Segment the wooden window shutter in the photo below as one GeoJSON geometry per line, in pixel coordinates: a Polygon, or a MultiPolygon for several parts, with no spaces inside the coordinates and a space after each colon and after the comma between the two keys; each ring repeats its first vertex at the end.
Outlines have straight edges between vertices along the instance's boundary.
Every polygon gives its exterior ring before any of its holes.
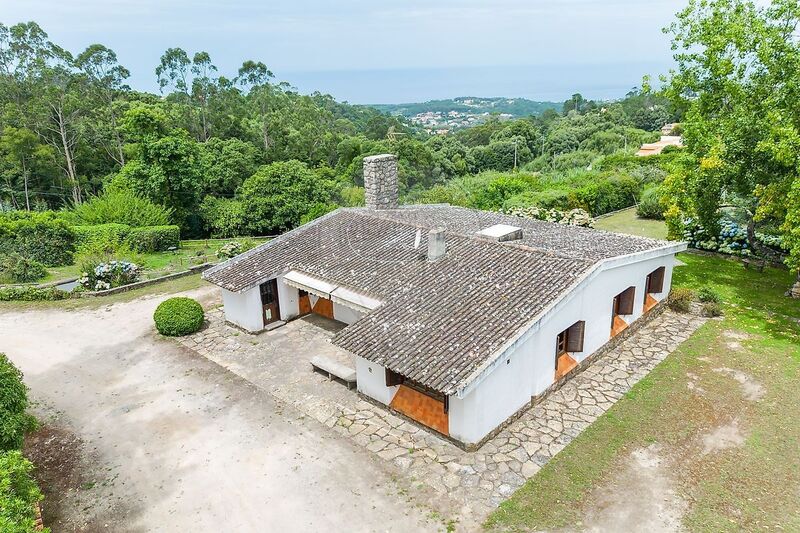
{"type": "Polygon", "coordinates": [[[618,307],[617,314],[624,315],[628,315],[633,314],[635,295],[635,287],[631,286],[620,294],[618,297],[618,307]]]}
{"type": "Polygon", "coordinates": [[[386,386],[394,386],[402,384],[404,380],[403,376],[387,368],[385,370],[385,378],[386,386]]]}
{"type": "Polygon", "coordinates": [[[584,349],[584,339],[585,321],[579,321],[568,328],[567,341],[567,352],[582,352],[584,349]]]}
{"type": "Polygon", "coordinates": [[[664,278],[665,274],[665,267],[662,266],[657,269],[651,273],[648,277],[649,281],[647,289],[647,292],[655,294],[663,291],[664,278]]]}

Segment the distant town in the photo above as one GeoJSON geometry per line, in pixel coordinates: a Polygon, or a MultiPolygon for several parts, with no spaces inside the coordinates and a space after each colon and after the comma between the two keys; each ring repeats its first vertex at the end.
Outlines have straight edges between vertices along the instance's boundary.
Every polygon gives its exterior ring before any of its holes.
{"type": "Polygon", "coordinates": [[[422,103],[374,105],[370,106],[385,112],[406,117],[414,124],[422,128],[430,134],[436,134],[443,135],[456,130],[470,127],[482,123],[492,116],[501,120],[509,120],[531,115],[538,115],[548,109],[560,109],[563,104],[554,102],[541,102],[533,101],[522,98],[497,98],[459,97],[454,99],[436,100],[422,103]]]}

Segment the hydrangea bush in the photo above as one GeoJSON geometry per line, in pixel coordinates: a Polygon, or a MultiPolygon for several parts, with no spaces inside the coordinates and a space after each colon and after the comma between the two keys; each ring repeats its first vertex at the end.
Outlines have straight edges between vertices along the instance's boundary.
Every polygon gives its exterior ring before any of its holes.
{"type": "MultiPolygon", "coordinates": [[[[723,219],[720,223],[720,231],[718,235],[712,235],[694,219],[690,218],[684,221],[683,239],[687,241],[690,247],[745,257],[753,256],[753,252],[749,247],[746,228],[731,220],[723,219]]],[[[781,252],[786,253],[781,237],[757,232],[755,236],[758,241],[764,245],[781,252]]]]}
{"type": "Polygon", "coordinates": [[[236,241],[232,241],[225,244],[217,250],[216,254],[218,258],[223,259],[231,258],[243,252],[243,246],[241,242],[236,241]]]}
{"type": "Polygon", "coordinates": [[[509,215],[569,225],[585,227],[593,227],[594,220],[586,210],[578,208],[572,209],[568,211],[563,211],[555,209],[548,209],[535,206],[527,207],[514,207],[503,210],[504,213],[509,215]]]}
{"type": "Polygon", "coordinates": [[[140,269],[136,264],[129,262],[112,260],[112,261],[100,263],[91,268],[86,269],[78,282],[84,289],[97,291],[101,290],[105,290],[133,283],[139,280],[140,276],[140,269]]]}
{"type": "Polygon", "coordinates": [[[251,239],[244,239],[240,240],[230,241],[219,248],[216,253],[217,257],[221,259],[228,259],[252,249],[257,244],[251,239]]]}

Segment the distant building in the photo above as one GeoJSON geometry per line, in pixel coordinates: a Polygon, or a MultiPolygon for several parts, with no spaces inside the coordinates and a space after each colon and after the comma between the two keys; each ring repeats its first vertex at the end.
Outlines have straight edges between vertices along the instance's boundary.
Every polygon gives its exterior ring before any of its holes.
{"type": "Polygon", "coordinates": [[[642,145],[636,155],[639,156],[643,156],[656,155],[661,153],[665,147],[670,146],[683,147],[682,138],[680,135],[673,135],[678,125],[677,123],[671,123],[669,124],[665,124],[661,129],[661,135],[660,140],[654,143],[647,143],[642,145]]]}

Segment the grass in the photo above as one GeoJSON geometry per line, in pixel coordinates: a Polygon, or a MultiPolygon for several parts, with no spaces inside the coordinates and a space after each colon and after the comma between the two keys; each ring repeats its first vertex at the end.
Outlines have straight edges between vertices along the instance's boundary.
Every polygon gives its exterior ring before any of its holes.
{"type": "MultiPolygon", "coordinates": [[[[143,267],[143,279],[150,279],[185,270],[194,265],[217,261],[216,253],[218,249],[228,242],[237,239],[226,239],[224,240],[190,240],[182,241],[179,249],[173,251],[139,254],[133,260],[143,267]]],[[[44,283],[79,277],[81,273],[79,264],[49,268],[48,275],[37,283],[44,283]]],[[[264,239],[251,239],[260,245],[264,239]]]]}
{"type": "Polygon", "coordinates": [[[725,319],[709,321],[542,469],[486,520],[487,529],[516,531],[576,527],[594,503],[594,490],[611,485],[632,451],[652,443],[661,444],[679,495],[688,505],[682,521],[689,531],[713,532],[764,529],[800,530],[800,389],[800,337],[798,333],[799,303],[782,295],[794,278],[784,270],[768,269],[762,274],[744,270],[738,262],[686,253],[679,257],[687,265],[676,269],[673,284],[696,289],[707,285],[723,296],[725,319]],[[736,419],[746,439],[742,446],[703,455],[701,439],[707,431],[736,419]],[[739,383],[714,369],[722,366],[744,371],[765,387],[767,395],[758,402],[745,400],[739,383]],[[689,391],[690,374],[703,391],[702,395],[689,391]],[[731,331],[749,334],[746,340],[732,338],[731,331]]]}
{"type": "Polygon", "coordinates": [[[623,210],[607,217],[597,219],[594,228],[615,232],[665,240],[667,237],[667,230],[666,225],[663,221],[639,218],[636,214],[636,207],[623,210]]]}
{"type": "Polygon", "coordinates": [[[19,301],[0,302],[0,312],[7,310],[29,310],[55,308],[67,310],[93,308],[130,301],[139,297],[157,294],[171,294],[190,290],[209,285],[202,279],[200,274],[193,274],[176,279],[137,289],[102,297],[71,298],[66,300],[25,302],[19,301]]]}

